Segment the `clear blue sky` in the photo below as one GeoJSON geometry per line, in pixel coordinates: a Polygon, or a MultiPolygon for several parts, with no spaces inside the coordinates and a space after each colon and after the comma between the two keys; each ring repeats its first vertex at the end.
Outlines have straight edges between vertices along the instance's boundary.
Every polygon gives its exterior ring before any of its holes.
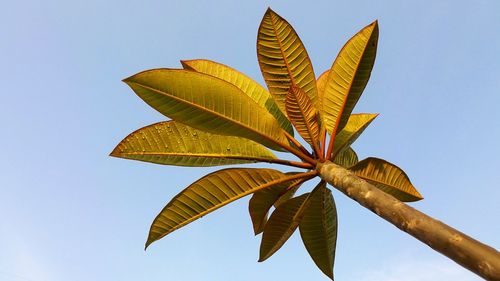
{"type": "MultiPolygon", "coordinates": [[[[113,147],[131,131],[164,118],[140,100],[121,80],[141,70],[158,67],[179,67],[179,59],[206,58],[229,64],[263,83],[256,59],[255,43],[257,27],[268,5],[291,22],[307,47],[317,74],[328,68],[344,42],[359,29],[377,18],[381,27],[377,59],[371,80],[355,112],[377,112],[381,114],[354,146],[360,157],[375,156],[387,159],[405,169],[426,200],[413,204],[417,208],[495,247],[500,249],[500,148],[497,143],[500,138],[500,2],[496,1],[385,1],[102,1],[43,1],[20,0],[4,2],[0,19],[0,74],[1,80],[0,133],[0,281],[174,280],[178,281],[327,280],[309,258],[298,236],[293,236],[277,254],[264,263],[257,263],[260,237],[253,237],[246,198],[183,228],[153,245],[144,253],[143,246],[151,221],[170,198],[190,183],[213,169],[192,169],[148,164],[107,157],[113,147]]],[[[340,223],[335,270],[336,280],[346,281],[429,280],[479,280],[475,276],[335,191],[340,223]]]]}

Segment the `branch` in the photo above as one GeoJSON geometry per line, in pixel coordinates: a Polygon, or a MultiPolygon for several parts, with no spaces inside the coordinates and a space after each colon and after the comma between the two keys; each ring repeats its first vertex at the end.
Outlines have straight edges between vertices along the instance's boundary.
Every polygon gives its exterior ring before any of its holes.
{"type": "Polygon", "coordinates": [[[320,177],[357,202],[412,236],[466,268],[487,280],[500,280],[500,253],[495,249],[476,240],[437,220],[432,218],[396,199],[356,176],[351,172],[342,167],[327,161],[323,163],[318,163],[317,167],[320,177]]]}

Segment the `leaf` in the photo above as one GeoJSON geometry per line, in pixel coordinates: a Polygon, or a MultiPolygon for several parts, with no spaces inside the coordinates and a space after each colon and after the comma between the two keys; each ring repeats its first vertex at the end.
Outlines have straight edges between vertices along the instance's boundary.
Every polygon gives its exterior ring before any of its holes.
{"type": "Polygon", "coordinates": [[[269,8],[265,14],[259,27],[257,42],[257,51],[259,64],[265,81],[271,94],[282,111],[285,112],[285,99],[290,86],[295,85],[302,89],[308,96],[313,104],[316,105],[317,93],[316,80],[311,62],[306,50],[297,34],[291,25],[284,19],[269,8]]]}
{"type": "Polygon", "coordinates": [[[295,175],[286,175],[276,170],[268,169],[236,168],[231,169],[226,169],[217,171],[203,177],[189,186],[173,198],[159,214],[152,223],[148,239],[146,243],[146,248],[153,242],[189,223],[233,201],[262,189],[307,177],[309,173],[303,173],[295,175]]]}
{"type": "Polygon", "coordinates": [[[317,83],[318,95],[319,100],[322,101],[324,94],[325,87],[328,80],[328,76],[330,72],[330,70],[326,70],[319,76],[316,83],[317,83]]]}
{"type": "Polygon", "coordinates": [[[294,125],[297,131],[305,141],[315,147],[315,151],[320,152],[317,144],[319,137],[318,111],[313,105],[307,95],[299,88],[295,86],[292,86],[289,91],[286,97],[286,109],[288,117],[294,125]]]}
{"type": "Polygon", "coordinates": [[[277,120],[265,109],[261,107],[234,85],[212,76],[192,71],[168,69],[155,69],[139,73],[124,80],[144,101],[164,115],[193,128],[217,134],[237,136],[250,139],[276,150],[282,150],[279,144],[287,144],[287,139],[277,120]]]}
{"type": "Polygon", "coordinates": [[[268,91],[252,79],[244,74],[226,65],[208,60],[198,59],[196,60],[187,60],[181,61],[184,69],[191,70],[207,74],[219,78],[236,86],[263,108],[266,108],[278,121],[283,129],[293,136],[293,128],[290,122],[279,108],[278,106],[268,91]]]}
{"type": "Polygon", "coordinates": [[[298,227],[302,215],[302,211],[309,195],[309,193],[307,193],[291,199],[285,202],[276,209],[272,214],[269,220],[265,226],[261,243],[259,262],[266,260],[268,258],[283,246],[283,245],[298,227]]]}
{"type": "Polygon", "coordinates": [[[310,256],[321,271],[333,280],[333,270],[337,233],[337,215],[334,200],[331,191],[326,188],[326,183],[322,181],[321,188],[315,193],[310,195],[310,203],[304,211],[303,217],[299,225],[299,229],[302,240],[310,256]]]}
{"type": "Polygon", "coordinates": [[[348,123],[346,125],[336,136],[334,142],[333,149],[332,158],[335,158],[338,153],[343,150],[354,142],[368,126],[379,114],[352,114],[349,119],[348,123]]]}
{"type": "MultiPolygon", "coordinates": [[[[264,189],[255,192],[249,202],[249,211],[255,235],[256,235],[262,232],[267,221],[267,215],[269,210],[278,199],[282,196],[289,193],[287,189],[295,190],[299,187],[302,182],[301,180],[296,180],[287,182],[264,189]]],[[[286,175],[293,175],[298,173],[286,173],[286,175]]]]}
{"type": "Polygon", "coordinates": [[[345,168],[349,168],[353,166],[357,163],[358,163],[358,157],[355,151],[350,147],[346,147],[334,158],[333,162],[336,164],[341,166],[345,168]]]}
{"type": "Polygon", "coordinates": [[[269,219],[265,226],[260,247],[260,255],[259,262],[264,261],[280,249],[297,228],[303,216],[305,210],[310,203],[309,198],[319,191],[321,185],[317,185],[311,193],[306,193],[288,200],[278,206],[269,219]]]}
{"type": "Polygon", "coordinates": [[[209,133],[194,129],[190,127],[174,121],[167,121],[153,124],[142,128],[130,134],[118,144],[111,154],[112,156],[160,164],[183,166],[211,166],[235,164],[251,163],[268,160],[276,159],[276,156],[264,147],[250,140],[238,137],[218,135],[209,133]]]}
{"type": "Polygon", "coordinates": [[[395,165],[382,159],[370,157],[363,160],[349,169],[357,176],[365,180],[385,192],[402,201],[408,202],[417,201],[423,199],[422,195],[419,193],[411,183],[405,172],[395,165]]]}
{"type": "Polygon", "coordinates": [[[348,41],[341,50],[331,68],[324,91],[324,95],[321,104],[321,108],[327,130],[332,135],[339,131],[345,126],[352,111],[363,91],[369,79],[376,55],[378,35],[378,25],[376,21],[361,30],[348,41]]]}
{"type": "Polygon", "coordinates": [[[275,209],[276,208],[293,197],[300,186],[300,184],[298,185],[296,185],[288,190],[288,191],[279,197],[274,204],[275,209]]]}

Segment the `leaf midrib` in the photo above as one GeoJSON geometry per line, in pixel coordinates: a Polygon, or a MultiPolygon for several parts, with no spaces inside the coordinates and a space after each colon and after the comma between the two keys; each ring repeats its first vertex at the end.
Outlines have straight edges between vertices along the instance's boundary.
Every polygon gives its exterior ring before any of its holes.
{"type": "Polygon", "coordinates": [[[274,21],[274,16],[272,12],[270,14],[270,19],[271,25],[279,46],[280,53],[282,54],[283,60],[285,64],[287,72],[290,78],[292,85],[296,85],[294,78],[291,72],[291,68],[286,57],[284,52],[282,43],[279,36],[278,35],[276,25],[274,21]]]}

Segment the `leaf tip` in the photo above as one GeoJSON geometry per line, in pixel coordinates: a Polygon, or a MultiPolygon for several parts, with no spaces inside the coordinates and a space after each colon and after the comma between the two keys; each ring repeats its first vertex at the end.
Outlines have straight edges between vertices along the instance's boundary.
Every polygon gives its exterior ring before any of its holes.
{"type": "Polygon", "coordinates": [[[152,239],[150,235],[149,236],[145,244],[144,250],[146,251],[153,242],[157,240],[153,239],[152,239]]]}
{"type": "Polygon", "coordinates": [[[124,151],[120,148],[120,144],[122,143],[119,143],[109,154],[108,156],[115,157],[121,157],[121,153],[124,151]]]}
{"type": "Polygon", "coordinates": [[[189,64],[190,61],[191,63],[191,60],[180,60],[181,66],[182,64],[183,69],[188,70],[194,70],[189,64]]]}
{"type": "Polygon", "coordinates": [[[414,193],[415,200],[413,200],[413,202],[420,201],[424,199],[424,198],[416,189],[415,191],[415,195],[414,193]]]}

